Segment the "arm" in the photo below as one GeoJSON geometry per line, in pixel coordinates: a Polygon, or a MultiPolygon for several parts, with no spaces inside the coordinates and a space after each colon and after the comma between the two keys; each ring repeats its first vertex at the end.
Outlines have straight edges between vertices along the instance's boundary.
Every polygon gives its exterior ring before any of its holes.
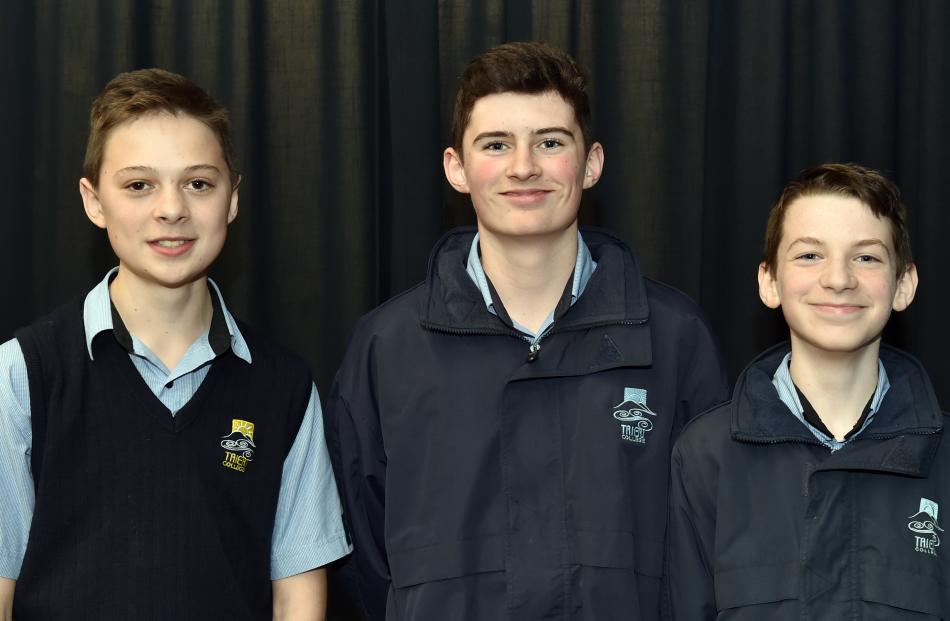
{"type": "Polygon", "coordinates": [[[679,442],[674,449],[671,465],[671,486],[664,586],[664,618],[676,621],[706,621],[717,618],[712,562],[715,525],[715,517],[702,509],[696,497],[700,492],[691,489],[687,481],[688,473],[684,467],[684,460],[690,464],[689,456],[684,456],[679,442]]]}
{"type": "Polygon", "coordinates": [[[32,428],[29,389],[26,364],[18,341],[14,339],[0,344],[0,619],[8,619],[12,609],[12,601],[15,582],[19,575],[26,548],[35,501],[30,459],[32,444],[32,428]]]}
{"type": "Polygon", "coordinates": [[[13,598],[16,581],[8,578],[0,578],[0,621],[12,621],[13,598]]]}
{"type": "Polygon", "coordinates": [[[689,329],[682,330],[680,334],[680,351],[687,352],[689,357],[687,363],[680,365],[680,387],[677,426],[674,430],[674,438],[678,436],[680,429],[695,416],[729,399],[729,387],[726,376],[725,366],[716,341],[705,319],[700,313],[690,319],[689,329]]]}
{"type": "Polygon", "coordinates": [[[324,569],[315,569],[285,578],[272,581],[273,589],[273,621],[324,621],[326,611],[326,573],[324,569]]]}
{"type": "Polygon", "coordinates": [[[319,568],[347,554],[350,550],[342,524],[342,510],[325,444],[319,398],[315,386],[311,385],[310,398],[294,442],[284,462],[272,541],[271,577],[273,588],[273,619],[324,619],[326,605],[326,571],[319,568]]]}
{"type": "Polygon", "coordinates": [[[348,528],[354,544],[354,552],[343,571],[348,575],[347,588],[354,604],[368,619],[384,619],[390,583],[390,576],[384,534],[386,460],[378,424],[378,414],[371,395],[356,395],[352,404],[341,395],[341,379],[339,374],[331,391],[325,415],[328,446],[342,496],[348,528]]]}

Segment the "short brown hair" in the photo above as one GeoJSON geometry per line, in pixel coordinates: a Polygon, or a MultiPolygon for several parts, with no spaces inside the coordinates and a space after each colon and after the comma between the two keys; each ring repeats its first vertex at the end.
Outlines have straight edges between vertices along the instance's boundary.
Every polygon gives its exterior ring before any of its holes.
{"type": "Polygon", "coordinates": [[[590,106],[586,90],[588,83],[587,75],[570,56],[561,50],[540,42],[513,42],[497,46],[475,57],[466,68],[455,102],[452,127],[453,145],[461,156],[464,133],[469,123],[472,111],[477,100],[488,95],[510,92],[535,94],[554,91],[572,106],[583,135],[585,150],[590,147],[590,106]]]}
{"type": "Polygon", "coordinates": [[[237,174],[233,164],[233,155],[230,137],[230,125],[228,111],[203,90],[184,76],[160,69],[152,68],[121,73],[109,82],[93,103],[90,115],[90,128],[83,168],[84,175],[93,186],[97,186],[106,142],[112,129],[121,124],[132,121],[146,115],[165,112],[174,115],[183,114],[194,118],[207,126],[217,138],[229,170],[232,184],[236,182],[237,174]]]}
{"type": "Polygon", "coordinates": [[[830,194],[854,198],[867,205],[876,217],[889,219],[892,227],[893,242],[896,253],[897,277],[902,276],[913,263],[910,238],[907,226],[906,208],[900,199],[900,192],[897,186],[878,171],[852,163],[826,163],[802,171],[795,180],[787,185],[770,212],[766,232],[763,259],[770,273],[775,274],[779,247],[782,238],[784,218],[789,206],[800,197],[830,194]]]}

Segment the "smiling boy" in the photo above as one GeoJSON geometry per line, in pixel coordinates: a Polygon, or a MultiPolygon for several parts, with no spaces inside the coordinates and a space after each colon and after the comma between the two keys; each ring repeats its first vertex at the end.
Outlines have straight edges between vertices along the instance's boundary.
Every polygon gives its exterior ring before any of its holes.
{"type": "Polygon", "coordinates": [[[591,139],[586,79],[573,60],[560,51],[538,43],[512,43],[489,50],[469,63],[455,105],[453,145],[444,151],[444,171],[452,187],[471,196],[478,227],[451,231],[433,249],[426,281],[371,312],[360,322],[332,390],[326,413],[328,442],[337,470],[354,544],[359,601],[370,619],[626,619],[657,619],[671,442],[687,419],[725,397],[724,377],[715,344],[697,307],[683,294],[644,277],[627,246],[606,232],[578,228],[577,216],[583,191],[597,183],[603,171],[604,147],[591,139]]]}
{"type": "Polygon", "coordinates": [[[106,232],[120,264],[86,295],[21,331],[0,347],[0,488],[3,498],[0,540],[0,610],[18,619],[322,619],[326,594],[323,565],[347,553],[339,503],[323,439],[319,401],[306,364],[232,317],[206,272],[224,245],[227,228],[237,214],[239,177],[233,165],[227,111],[186,78],[156,68],[119,74],[93,103],[84,173],[79,186],[87,217],[106,232]]]}
{"type": "Polygon", "coordinates": [[[781,308],[790,332],[790,342],[771,348],[750,364],[738,381],[732,401],[694,420],[684,432],[673,451],[669,569],[672,619],[680,620],[739,619],[935,619],[950,616],[950,567],[940,546],[943,531],[940,507],[950,504],[950,454],[943,445],[946,415],[941,412],[924,369],[909,355],[881,344],[881,334],[892,311],[904,311],[913,300],[918,282],[907,230],[906,212],[896,187],[877,172],[852,164],[827,164],[804,171],[781,195],[769,217],[764,258],[758,273],[760,298],[770,308],[781,308]]]}

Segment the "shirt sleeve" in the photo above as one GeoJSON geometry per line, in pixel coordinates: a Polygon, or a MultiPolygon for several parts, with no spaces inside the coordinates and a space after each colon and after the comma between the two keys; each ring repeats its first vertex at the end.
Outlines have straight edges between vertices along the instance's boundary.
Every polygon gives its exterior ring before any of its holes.
{"type": "Polygon", "coordinates": [[[18,341],[12,339],[0,345],[0,577],[14,579],[18,578],[25,552],[35,503],[30,460],[32,433],[29,388],[26,364],[18,341]]]}
{"type": "Polygon", "coordinates": [[[292,447],[285,460],[278,500],[272,543],[271,578],[275,580],[287,577],[325,565],[349,553],[352,549],[346,537],[342,521],[342,509],[324,438],[323,421],[318,394],[314,384],[305,414],[292,447]]]}

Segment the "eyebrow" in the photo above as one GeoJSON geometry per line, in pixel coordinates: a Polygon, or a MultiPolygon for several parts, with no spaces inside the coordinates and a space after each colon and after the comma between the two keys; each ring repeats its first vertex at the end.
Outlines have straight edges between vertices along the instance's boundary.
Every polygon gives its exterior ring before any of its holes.
{"type": "MultiPolygon", "coordinates": [[[[574,134],[568,128],[560,126],[541,128],[533,131],[532,135],[536,136],[555,133],[564,135],[573,139],[575,138],[574,134]]],[[[472,141],[473,144],[485,139],[504,138],[509,138],[514,136],[514,132],[502,131],[490,131],[488,132],[483,132],[474,137],[472,141]]]]}
{"type": "MultiPolygon", "coordinates": [[[[118,170],[113,174],[116,175],[134,173],[157,174],[157,170],[151,167],[142,165],[130,166],[118,170]]],[[[183,171],[183,173],[188,174],[203,170],[209,170],[220,174],[220,169],[212,164],[196,164],[186,167],[183,171]]]]}
{"type": "MultiPolygon", "coordinates": [[[[877,238],[869,238],[854,242],[851,246],[856,247],[881,246],[890,255],[890,250],[885,242],[877,238]]],[[[791,242],[789,246],[789,250],[797,244],[820,246],[825,246],[824,242],[814,237],[801,237],[791,242]]]]}

